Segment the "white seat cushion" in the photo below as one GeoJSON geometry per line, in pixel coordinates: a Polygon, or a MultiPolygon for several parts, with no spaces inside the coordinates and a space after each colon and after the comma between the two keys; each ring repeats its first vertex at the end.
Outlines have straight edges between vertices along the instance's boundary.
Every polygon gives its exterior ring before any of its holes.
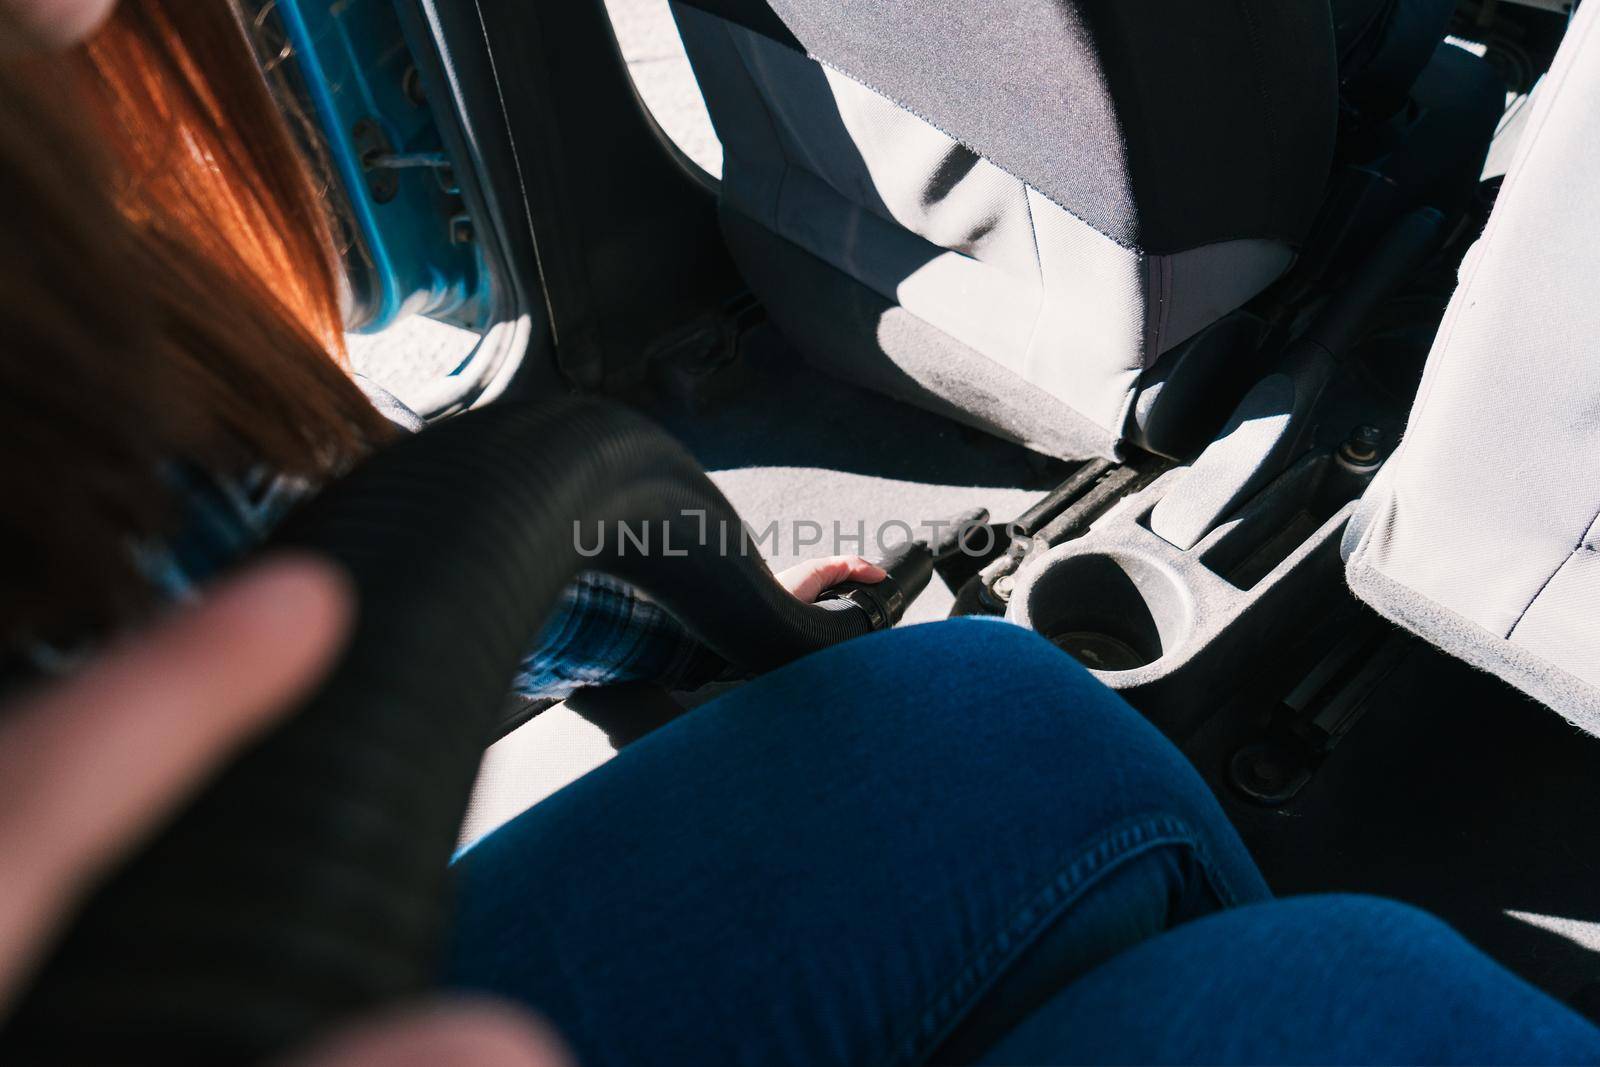
{"type": "Polygon", "coordinates": [[[1501,676],[1591,733],[1600,733],[1600,265],[1600,3],[1579,12],[1544,85],[1486,232],[1469,256],[1432,352],[1403,443],[1367,492],[1344,540],[1351,589],[1383,614],[1459,657],[1501,676]]]}

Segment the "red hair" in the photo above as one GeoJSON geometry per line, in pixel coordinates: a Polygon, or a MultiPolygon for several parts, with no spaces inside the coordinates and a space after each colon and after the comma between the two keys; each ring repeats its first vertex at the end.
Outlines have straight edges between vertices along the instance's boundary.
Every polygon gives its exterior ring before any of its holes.
{"type": "MultiPolygon", "coordinates": [[[[185,463],[227,478],[258,464],[315,480],[330,477],[393,431],[344,372],[339,271],[323,199],[260,72],[241,24],[225,0],[124,0],[111,22],[73,56],[69,84],[40,63],[0,62],[0,193],[10,209],[0,215],[0,496],[7,502],[0,514],[0,638],[58,637],[116,624],[148,602],[151,593],[134,563],[133,542],[169,533],[178,513],[164,466],[185,463]]],[[[0,24],[0,55],[18,55],[16,30],[0,24]]]]}
{"type": "Polygon", "coordinates": [[[232,4],[222,0],[123,0],[113,18],[84,48],[88,80],[120,176],[119,200],[125,213],[140,226],[188,246],[196,256],[257,292],[257,300],[276,302],[337,361],[344,362],[340,276],[325,202],[255,61],[254,52],[232,4]]]}

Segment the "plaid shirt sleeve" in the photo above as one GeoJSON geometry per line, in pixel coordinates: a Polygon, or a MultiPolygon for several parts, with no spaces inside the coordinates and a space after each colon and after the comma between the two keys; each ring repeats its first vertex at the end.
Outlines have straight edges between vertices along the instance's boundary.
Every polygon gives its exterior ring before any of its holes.
{"type": "MultiPolygon", "coordinates": [[[[511,683],[512,692],[529,699],[560,699],[583,687],[631,681],[654,681],[670,688],[690,684],[714,657],[667,611],[620,582],[600,574],[585,573],[563,591],[546,626],[511,683]]],[[[282,518],[312,491],[304,482],[259,474],[230,485],[189,470],[173,474],[187,504],[182,529],[168,544],[140,549],[142,568],[169,599],[186,600],[201,585],[263,541],[282,518]]]]}
{"type": "Polygon", "coordinates": [[[563,698],[580,688],[632,681],[653,681],[671,687],[688,681],[705,654],[703,646],[668,612],[619,581],[598,573],[585,573],[564,590],[548,623],[512,684],[515,692],[527,698],[563,698]]]}

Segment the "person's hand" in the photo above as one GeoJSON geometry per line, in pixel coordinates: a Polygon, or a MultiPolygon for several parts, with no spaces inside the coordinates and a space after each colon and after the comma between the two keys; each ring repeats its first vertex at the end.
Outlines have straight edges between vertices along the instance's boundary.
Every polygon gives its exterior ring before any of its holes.
{"type": "Polygon", "coordinates": [[[8,1002],[70,912],[97,880],[190,795],[224,759],[273,722],[322,674],[342,640],[350,616],[349,597],[331,568],[306,561],[284,561],[256,569],[141,636],[103,654],[79,673],[23,696],[0,710],[0,781],[6,782],[7,803],[0,805],[0,1006],[8,1002]]]}
{"type": "Polygon", "coordinates": [[[826,590],[847,580],[875,585],[887,576],[883,569],[859,556],[842,555],[808,560],[777,573],[776,578],[791,594],[804,603],[813,603],[826,590]]]}
{"type": "MultiPolygon", "coordinates": [[[[85,894],[182,804],[226,759],[286,713],[323,674],[343,642],[352,615],[352,601],[341,577],[330,566],[305,559],[284,559],[258,566],[146,633],[108,651],[71,678],[43,686],[0,709],[0,781],[6,782],[6,802],[0,806],[0,1020],[85,894]]],[[[470,1062],[488,1067],[552,1067],[564,1060],[533,1023],[504,1008],[462,1007],[412,1010],[351,1031],[297,1062],[318,1067],[361,1067],[368,1064],[470,1062]]]]}
{"type": "Polygon", "coordinates": [[[320,1044],[310,1053],[292,1057],[281,1067],[439,1067],[443,1065],[469,1065],[473,1067],[569,1067],[571,1062],[557,1041],[532,1018],[506,1007],[461,1002],[404,1009],[383,1018],[362,1023],[320,1044]]]}
{"type": "Polygon", "coordinates": [[[38,38],[37,43],[46,47],[64,49],[82,42],[110,17],[118,0],[0,0],[0,8],[38,38]]]}

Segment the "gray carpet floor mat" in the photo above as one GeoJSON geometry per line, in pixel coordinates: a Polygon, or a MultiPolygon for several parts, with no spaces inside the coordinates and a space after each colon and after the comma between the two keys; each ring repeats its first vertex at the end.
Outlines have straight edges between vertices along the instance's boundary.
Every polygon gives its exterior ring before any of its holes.
{"type": "MultiPolygon", "coordinates": [[[[1072,467],[927,412],[850,385],[807,367],[772,328],[763,326],[746,337],[737,392],[697,412],[654,391],[633,397],[632,402],[663,424],[692,451],[747,522],[759,535],[777,522],[779,534],[762,545],[775,570],[808,557],[861,550],[849,537],[865,532],[867,556],[881,535],[884,542],[902,540],[907,526],[923,537],[933,525],[973,508],[987,507],[996,523],[1016,517],[1067,476],[1072,467]],[[821,543],[802,545],[820,531],[821,543]],[[835,545],[835,526],[847,539],[835,545]]],[[[946,617],[954,595],[937,577],[907,616],[908,623],[946,617]]]]}

